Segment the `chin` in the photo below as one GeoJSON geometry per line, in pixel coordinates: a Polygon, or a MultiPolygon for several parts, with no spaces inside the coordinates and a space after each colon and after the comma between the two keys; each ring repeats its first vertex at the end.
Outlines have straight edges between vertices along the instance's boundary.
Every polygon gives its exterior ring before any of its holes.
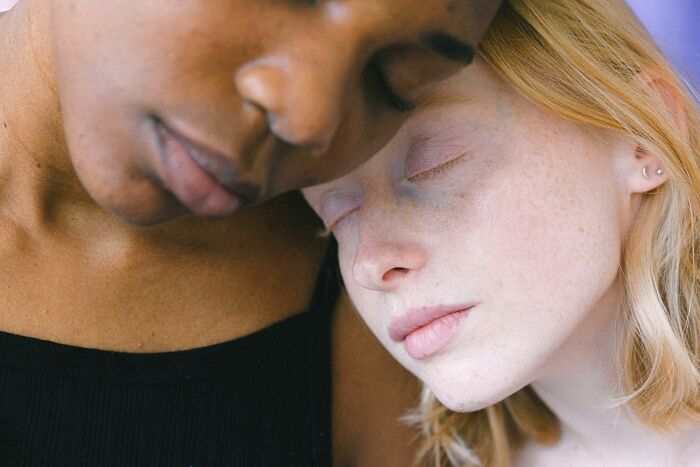
{"type": "Polygon", "coordinates": [[[93,200],[104,210],[123,222],[135,226],[146,227],[162,223],[189,213],[187,209],[173,196],[168,193],[156,188],[142,184],[139,188],[128,185],[122,186],[117,189],[91,191],[88,183],[86,187],[93,200]]]}
{"type": "Polygon", "coordinates": [[[157,203],[153,204],[143,203],[135,205],[127,205],[121,204],[117,205],[101,204],[104,209],[124,223],[140,227],[147,227],[163,223],[184,215],[190,214],[188,210],[180,204],[175,201],[170,203],[157,203]]]}
{"type": "Polygon", "coordinates": [[[466,392],[462,393],[458,393],[452,388],[445,390],[441,387],[429,386],[440,403],[449,409],[456,412],[474,412],[485,408],[498,402],[501,399],[479,398],[475,398],[466,392]]]}
{"type": "Polygon", "coordinates": [[[136,212],[125,210],[113,209],[109,207],[104,207],[108,212],[122,222],[128,224],[138,227],[146,227],[161,224],[187,214],[189,213],[184,209],[176,211],[145,213],[141,211],[136,212]]]}
{"type": "Polygon", "coordinates": [[[449,409],[456,412],[472,412],[484,409],[505,399],[527,384],[510,384],[501,377],[493,381],[489,378],[475,379],[468,381],[461,381],[453,378],[430,381],[426,380],[427,385],[442,404],[449,409]]]}

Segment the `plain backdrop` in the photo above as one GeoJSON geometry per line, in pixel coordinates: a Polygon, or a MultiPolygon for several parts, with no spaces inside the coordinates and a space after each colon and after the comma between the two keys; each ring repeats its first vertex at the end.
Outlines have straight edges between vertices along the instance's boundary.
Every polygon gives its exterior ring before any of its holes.
{"type": "Polygon", "coordinates": [[[700,89],[700,16],[700,0],[627,0],[629,5],[634,9],[642,23],[646,26],[668,58],[674,63],[676,67],[695,89],[700,89]]]}

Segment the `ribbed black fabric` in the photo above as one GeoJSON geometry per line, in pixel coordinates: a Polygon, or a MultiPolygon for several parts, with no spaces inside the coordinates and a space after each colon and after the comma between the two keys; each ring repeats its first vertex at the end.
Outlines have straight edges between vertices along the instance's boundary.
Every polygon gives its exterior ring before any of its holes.
{"type": "Polygon", "coordinates": [[[250,335],[218,345],[185,351],[153,354],[122,353],[80,348],[0,332],[0,466],[64,466],[69,467],[148,466],[200,467],[219,466],[331,466],[330,405],[329,315],[336,299],[338,287],[330,260],[322,270],[309,311],[292,317],[250,335]]]}

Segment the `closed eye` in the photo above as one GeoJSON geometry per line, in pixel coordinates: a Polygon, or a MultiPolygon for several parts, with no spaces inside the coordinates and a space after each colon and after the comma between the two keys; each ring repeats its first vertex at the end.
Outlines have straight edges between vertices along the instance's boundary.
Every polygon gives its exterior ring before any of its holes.
{"type": "Polygon", "coordinates": [[[429,169],[420,172],[408,177],[408,180],[412,182],[419,182],[428,178],[441,175],[442,174],[464,161],[468,153],[465,152],[454,158],[439,164],[429,169]]]}

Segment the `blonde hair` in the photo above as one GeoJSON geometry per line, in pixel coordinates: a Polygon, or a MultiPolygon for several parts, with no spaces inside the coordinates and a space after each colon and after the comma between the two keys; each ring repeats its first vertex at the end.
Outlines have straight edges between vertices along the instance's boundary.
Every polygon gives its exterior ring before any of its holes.
{"type": "MultiPolygon", "coordinates": [[[[637,219],[624,246],[621,268],[624,302],[617,325],[622,380],[626,395],[621,401],[630,405],[644,422],[660,430],[700,416],[700,259],[698,255],[700,219],[700,121],[696,104],[628,7],[620,0],[506,0],[480,47],[479,53],[502,78],[532,102],[563,117],[582,124],[626,134],[655,155],[669,175],[669,181],[653,193],[646,194],[637,219]]],[[[472,413],[454,413],[443,406],[426,387],[419,407],[407,418],[421,428],[424,439],[421,455],[437,465],[508,467],[514,450],[528,440],[550,444],[559,438],[558,420],[528,386],[496,404],[472,413]]]]}

